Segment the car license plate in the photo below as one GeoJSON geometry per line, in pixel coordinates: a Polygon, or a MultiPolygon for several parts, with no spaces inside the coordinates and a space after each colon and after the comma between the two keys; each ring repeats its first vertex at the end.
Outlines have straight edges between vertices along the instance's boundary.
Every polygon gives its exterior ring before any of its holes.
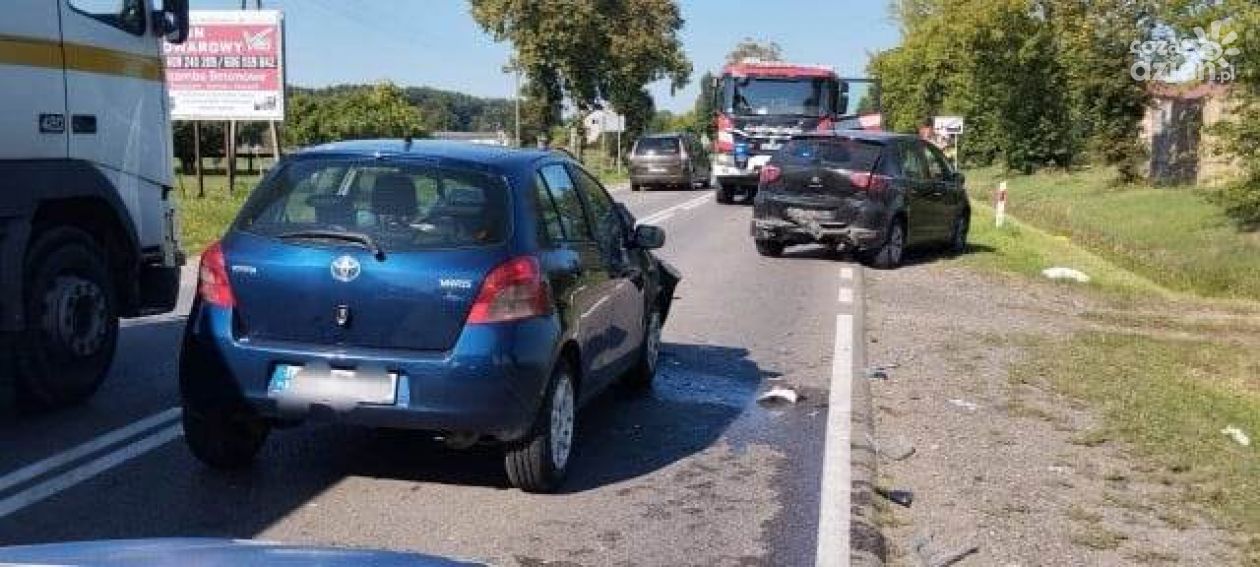
{"type": "Polygon", "coordinates": [[[766,142],[761,144],[760,149],[766,151],[776,151],[782,148],[782,144],[778,142],[766,142]]]}
{"type": "Polygon", "coordinates": [[[789,218],[804,220],[825,221],[833,220],[836,217],[834,211],[828,210],[808,209],[790,208],[786,211],[789,218]]]}
{"type": "Polygon", "coordinates": [[[649,173],[664,173],[667,171],[666,168],[662,167],[649,167],[648,169],[649,173]]]}
{"type": "Polygon", "coordinates": [[[329,403],[336,405],[360,403],[378,405],[393,405],[396,400],[398,373],[373,371],[362,372],[347,369],[309,368],[297,365],[279,364],[274,368],[268,387],[269,397],[295,401],[329,403]]]}

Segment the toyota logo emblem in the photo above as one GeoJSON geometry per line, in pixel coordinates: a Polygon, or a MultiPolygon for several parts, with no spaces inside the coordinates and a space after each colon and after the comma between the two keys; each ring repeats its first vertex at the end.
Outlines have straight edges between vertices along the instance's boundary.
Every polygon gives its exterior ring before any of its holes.
{"type": "Polygon", "coordinates": [[[345,255],[335,259],[330,266],[331,275],[335,280],[343,282],[350,282],[356,279],[360,275],[361,269],[359,261],[349,255],[345,255]]]}

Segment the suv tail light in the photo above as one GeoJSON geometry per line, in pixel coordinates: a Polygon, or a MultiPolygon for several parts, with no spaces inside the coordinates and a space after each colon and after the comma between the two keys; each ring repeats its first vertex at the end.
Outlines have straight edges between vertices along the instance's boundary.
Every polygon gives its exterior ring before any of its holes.
{"type": "Polygon", "coordinates": [[[778,166],[767,164],[761,169],[759,182],[763,186],[776,181],[781,177],[782,171],[778,166]]]}
{"type": "Polygon", "coordinates": [[[874,174],[870,172],[854,172],[849,174],[850,183],[855,187],[864,191],[877,192],[886,189],[888,184],[888,178],[885,176],[874,174]]]}
{"type": "Polygon", "coordinates": [[[198,293],[203,300],[211,304],[221,307],[230,308],[236,306],[236,300],[228,277],[225,258],[220,241],[216,241],[207,248],[201,257],[199,270],[198,293]]]}
{"type": "Polygon", "coordinates": [[[553,306],[538,260],[530,255],[507,260],[492,270],[486,277],[468,315],[468,324],[482,324],[512,321],[551,314],[553,306]]]}

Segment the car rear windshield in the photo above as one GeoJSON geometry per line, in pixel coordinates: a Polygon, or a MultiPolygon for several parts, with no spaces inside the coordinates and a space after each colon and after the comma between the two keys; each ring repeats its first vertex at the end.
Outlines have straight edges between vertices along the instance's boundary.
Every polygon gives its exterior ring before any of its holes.
{"type": "Polygon", "coordinates": [[[305,233],[339,232],[365,234],[389,252],[490,245],[503,242],[509,231],[508,190],[503,179],[486,173],[421,164],[401,163],[377,160],[307,159],[286,165],[256,190],[244,206],[235,226],[239,230],[261,235],[286,238],[305,233]]]}
{"type": "Polygon", "coordinates": [[[635,148],[635,155],[673,155],[679,153],[679,139],[675,138],[641,138],[635,148]]]}
{"type": "Polygon", "coordinates": [[[881,153],[883,145],[875,141],[839,137],[835,138],[820,138],[790,140],[781,150],[778,156],[783,163],[791,165],[804,165],[813,163],[817,160],[830,168],[846,169],[852,171],[864,172],[873,170],[881,153]]]}

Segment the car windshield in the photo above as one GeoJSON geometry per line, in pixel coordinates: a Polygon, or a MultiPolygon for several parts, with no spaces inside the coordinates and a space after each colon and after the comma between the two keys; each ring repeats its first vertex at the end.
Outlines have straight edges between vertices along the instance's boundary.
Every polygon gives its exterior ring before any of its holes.
{"type": "Polygon", "coordinates": [[[634,155],[674,155],[679,153],[680,144],[678,138],[663,137],[658,138],[641,138],[635,146],[634,155]]]}
{"type": "Polygon", "coordinates": [[[813,138],[792,140],[785,145],[778,157],[781,162],[790,165],[804,165],[819,160],[826,163],[828,167],[860,172],[870,171],[874,168],[882,150],[882,144],[873,141],[850,138],[813,138]]]}
{"type": "Polygon", "coordinates": [[[307,235],[312,241],[329,238],[308,235],[346,233],[363,235],[388,251],[401,251],[490,245],[502,242],[508,231],[507,189],[502,178],[479,172],[423,165],[375,160],[313,159],[298,161],[286,166],[262,185],[244,206],[235,226],[239,230],[266,236],[279,237],[307,235]]]}
{"type": "Polygon", "coordinates": [[[728,98],[723,107],[737,115],[778,115],[821,116],[833,113],[835,104],[832,92],[834,81],[822,78],[727,78],[730,86],[727,90],[728,98]]]}

